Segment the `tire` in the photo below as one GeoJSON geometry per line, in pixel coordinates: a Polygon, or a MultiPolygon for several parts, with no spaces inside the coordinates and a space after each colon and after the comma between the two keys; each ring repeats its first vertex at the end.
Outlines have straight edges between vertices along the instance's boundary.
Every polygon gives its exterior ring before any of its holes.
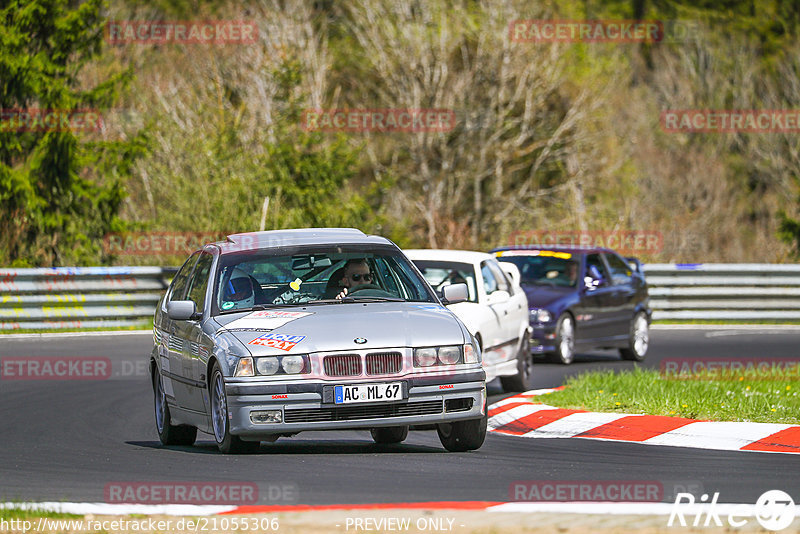
{"type": "Polygon", "coordinates": [[[154,404],[156,428],[161,443],[166,446],[182,445],[183,446],[190,446],[195,443],[197,432],[197,428],[189,425],[172,425],[170,412],[162,382],[160,372],[156,366],[152,376],[154,392],[154,404]]]}
{"type": "Polygon", "coordinates": [[[647,352],[649,344],[649,327],[647,318],[644,312],[638,312],[631,321],[629,329],[629,338],[628,347],[620,349],[620,354],[623,359],[634,361],[643,361],[647,352]]]}
{"type": "Polygon", "coordinates": [[[512,376],[501,376],[500,379],[502,387],[505,392],[522,392],[527,391],[533,388],[533,355],[530,349],[530,338],[527,330],[523,337],[519,351],[517,355],[517,374],[512,376]]]}
{"type": "Polygon", "coordinates": [[[488,398],[484,405],[484,416],[478,419],[439,424],[437,426],[437,433],[442,444],[448,452],[464,452],[479,449],[484,443],[487,431],[488,419],[488,398]]]}
{"type": "Polygon", "coordinates": [[[377,444],[397,444],[402,442],[407,438],[409,431],[409,426],[399,426],[397,427],[388,427],[374,428],[370,430],[372,438],[377,444]]]}
{"type": "Polygon", "coordinates": [[[574,320],[570,314],[566,313],[559,318],[557,323],[555,341],[556,339],[556,351],[549,354],[550,359],[555,362],[567,365],[571,364],[574,359],[575,331],[575,324],[574,320]]]}
{"type": "Polygon", "coordinates": [[[236,454],[257,452],[260,447],[260,441],[245,441],[236,436],[230,434],[227,404],[223,377],[219,365],[215,362],[212,372],[212,378],[209,385],[209,396],[211,400],[211,417],[215,440],[220,451],[226,454],[236,454]]]}

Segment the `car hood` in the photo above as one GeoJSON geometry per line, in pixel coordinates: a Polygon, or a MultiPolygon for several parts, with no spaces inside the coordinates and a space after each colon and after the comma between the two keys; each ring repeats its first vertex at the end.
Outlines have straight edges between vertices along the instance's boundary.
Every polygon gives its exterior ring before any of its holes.
{"type": "Polygon", "coordinates": [[[317,352],[461,344],[465,342],[465,334],[460,322],[451,311],[438,304],[428,303],[347,303],[287,308],[240,314],[223,315],[215,318],[221,327],[216,334],[236,337],[254,356],[295,354],[317,352]],[[355,339],[366,340],[357,344],[355,339]]]}
{"type": "Polygon", "coordinates": [[[556,287],[544,285],[524,285],[522,287],[528,299],[529,307],[534,308],[546,308],[564,297],[574,293],[577,289],[569,287],[556,287]]]}

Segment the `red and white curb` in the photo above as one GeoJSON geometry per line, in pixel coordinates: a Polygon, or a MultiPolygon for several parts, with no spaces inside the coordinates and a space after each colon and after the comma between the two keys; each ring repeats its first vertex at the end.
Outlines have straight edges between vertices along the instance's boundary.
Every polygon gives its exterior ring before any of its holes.
{"type": "Polygon", "coordinates": [[[694,448],[782,453],[800,453],[800,426],[785,424],[739,422],[710,422],[676,417],[612,413],[598,413],[581,410],[556,408],[536,401],[536,397],[561,388],[530,391],[501,400],[489,407],[489,430],[494,433],[531,438],[581,438],[694,448]]]}

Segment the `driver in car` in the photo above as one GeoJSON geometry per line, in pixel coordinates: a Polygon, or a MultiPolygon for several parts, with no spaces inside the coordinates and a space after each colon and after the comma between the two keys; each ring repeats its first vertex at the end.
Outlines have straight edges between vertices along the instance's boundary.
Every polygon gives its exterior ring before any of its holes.
{"type": "Polygon", "coordinates": [[[365,285],[371,285],[373,278],[369,265],[365,258],[348,260],[345,264],[343,277],[340,284],[343,288],[341,292],[334,298],[341,299],[349,293],[347,292],[352,292],[365,285]]]}

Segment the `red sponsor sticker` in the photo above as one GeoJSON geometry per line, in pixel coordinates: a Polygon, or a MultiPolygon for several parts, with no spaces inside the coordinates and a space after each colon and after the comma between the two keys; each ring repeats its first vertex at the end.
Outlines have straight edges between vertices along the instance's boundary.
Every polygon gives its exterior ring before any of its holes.
{"type": "Polygon", "coordinates": [[[270,332],[254,339],[247,344],[252,345],[256,345],[276,348],[285,351],[289,351],[302,341],[306,336],[283,334],[270,332]]]}
{"type": "Polygon", "coordinates": [[[111,359],[103,357],[11,357],[2,359],[0,363],[0,379],[5,380],[104,380],[110,378],[112,371],[111,359]]]}

